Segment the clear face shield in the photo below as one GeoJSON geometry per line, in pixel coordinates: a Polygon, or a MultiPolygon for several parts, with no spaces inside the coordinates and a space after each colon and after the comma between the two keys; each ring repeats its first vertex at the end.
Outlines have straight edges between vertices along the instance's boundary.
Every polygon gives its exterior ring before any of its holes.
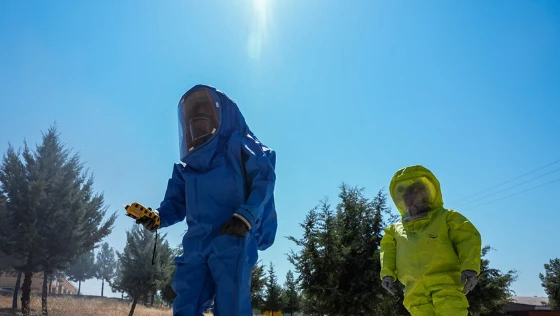
{"type": "Polygon", "coordinates": [[[436,192],[435,188],[427,178],[419,178],[417,179],[404,181],[396,186],[396,191],[394,194],[396,201],[395,201],[398,207],[407,211],[408,216],[413,216],[425,214],[431,210],[432,203],[434,202],[436,192]]]}
{"type": "Polygon", "coordinates": [[[179,104],[179,114],[180,151],[182,159],[190,152],[204,144],[212,138],[216,133],[220,124],[220,109],[217,96],[209,89],[201,89],[192,92],[182,98],[179,104]]]}

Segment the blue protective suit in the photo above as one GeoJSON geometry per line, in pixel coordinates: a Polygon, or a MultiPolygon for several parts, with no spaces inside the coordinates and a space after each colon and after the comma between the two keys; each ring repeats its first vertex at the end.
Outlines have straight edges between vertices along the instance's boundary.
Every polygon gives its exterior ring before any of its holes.
{"type": "Polygon", "coordinates": [[[265,250],[274,243],[277,227],[277,223],[273,192],[275,183],[275,152],[261,143],[250,130],[236,104],[224,94],[209,86],[197,85],[186,93],[199,89],[209,89],[220,103],[221,115],[220,126],[214,136],[203,145],[181,158],[182,162],[175,164],[163,201],[158,209],[161,220],[161,227],[166,227],[187,219],[188,230],[183,238],[184,255],[176,258],[176,269],[171,286],[177,294],[174,304],[174,316],[200,316],[214,298],[214,315],[229,316],[238,316],[252,315],[250,292],[252,270],[258,259],[257,250],[265,250]],[[220,229],[235,213],[240,214],[251,223],[252,227],[245,239],[221,234],[220,229]]]}

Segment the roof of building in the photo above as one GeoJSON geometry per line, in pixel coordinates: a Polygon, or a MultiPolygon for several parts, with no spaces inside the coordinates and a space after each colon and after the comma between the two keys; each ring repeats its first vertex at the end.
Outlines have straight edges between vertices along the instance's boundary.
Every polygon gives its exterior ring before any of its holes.
{"type": "Polygon", "coordinates": [[[548,304],[548,300],[549,301],[547,297],[539,297],[533,296],[535,297],[516,296],[512,296],[511,298],[514,303],[519,304],[535,306],[542,306],[548,304]]]}

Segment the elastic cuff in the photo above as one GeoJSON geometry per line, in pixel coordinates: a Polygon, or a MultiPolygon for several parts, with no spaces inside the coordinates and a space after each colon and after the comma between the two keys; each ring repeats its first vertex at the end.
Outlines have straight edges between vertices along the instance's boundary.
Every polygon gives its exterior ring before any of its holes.
{"type": "Polygon", "coordinates": [[[393,281],[396,281],[397,279],[397,278],[396,274],[391,271],[385,271],[385,269],[382,270],[380,274],[380,278],[382,281],[385,277],[389,277],[393,278],[393,281]]]}
{"type": "Polygon", "coordinates": [[[252,213],[247,209],[240,207],[235,212],[235,214],[237,214],[243,217],[243,219],[249,223],[248,226],[250,230],[251,228],[251,227],[255,225],[256,219],[255,215],[252,213]]]}
{"type": "Polygon", "coordinates": [[[248,228],[250,230],[252,227],[251,223],[242,215],[237,213],[234,213],[233,216],[242,220],[248,228]]]}
{"type": "Polygon", "coordinates": [[[480,266],[478,266],[472,263],[465,263],[461,265],[461,271],[465,271],[467,270],[474,271],[478,276],[480,273],[480,266]]]}

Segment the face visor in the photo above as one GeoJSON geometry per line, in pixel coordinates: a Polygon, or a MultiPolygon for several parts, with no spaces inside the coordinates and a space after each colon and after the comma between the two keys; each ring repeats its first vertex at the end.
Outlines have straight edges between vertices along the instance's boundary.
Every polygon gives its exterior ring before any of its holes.
{"type": "Polygon", "coordinates": [[[199,89],[184,96],[179,103],[178,114],[179,118],[180,150],[181,158],[183,158],[190,152],[201,146],[210,140],[216,133],[220,124],[220,109],[218,99],[214,92],[208,89],[199,89]]]}
{"type": "Polygon", "coordinates": [[[395,202],[400,209],[407,211],[408,216],[414,216],[429,212],[436,197],[436,190],[432,183],[427,178],[421,177],[415,179],[399,182],[395,187],[395,191],[393,195],[395,198],[395,202]]]}

